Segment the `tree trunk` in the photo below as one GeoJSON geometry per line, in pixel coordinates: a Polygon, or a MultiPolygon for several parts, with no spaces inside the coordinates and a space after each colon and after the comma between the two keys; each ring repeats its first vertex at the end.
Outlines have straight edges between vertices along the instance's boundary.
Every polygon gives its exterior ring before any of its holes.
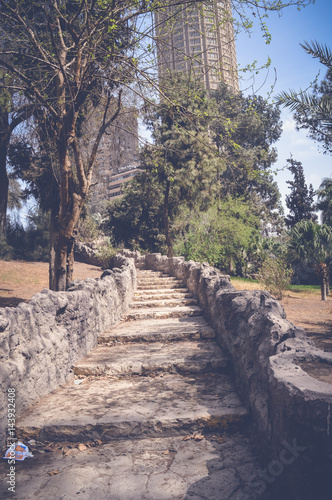
{"type": "Polygon", "coordinates": [[[57,252],[56,259],[56,273],[57,287],[57,291],[65,291],[67,283],[67,270],[68,248],[68,244],[63,234],[61,229],[58,238],[57,252]]]}
{"type": "Polygon", "coordinates": [[[326,293],[328,297],[330,294],[330,281],[329,272],[327,273],[326,282],[326,293]]]}
{"type": "Polygon", "coordinates": [[[8,201],[8,194],[9,182],[6,167],[7,152],[8,148],[4,143],[0,148],[0,236],[6,236],[7,207],[8,201]]]}
{"type": "Polygon", "coordinates": [[[69,285],[73,280],[74,260],[74,250],[75,236],[73,235],[70,241],[68,246],[67,265],[66,287],[67,289],[69,285]]]}
{"type": "Polygon", "coordinates": [[[321,289],[321,299],[322,301],[326,301],[327,300],[326,287],[326,281],[324,277],[322,277],[321,280],[321,285],[320,283],[321,289]]]}
{"type": "Polygon", "coordinates": [[[50,249],[49,272],[49,289],[56,291],[62,291],[66,290],[70,282],[73,281],[74,257],[74,237],[70,238],[69,241],[65,234],[65,228],[58,228],[57,215],[51,214],[50,237],[50,249]]]}
{"type": "Polygon", "coordinates": [[[74,259],[74,240],[75,242],[74,232],[84,203],[82,198],[77,194],[73,196],[74,202],[65,217],[61,220],[59,216],[52,214],[51,219],[50,244],[50,289],[57,291],[65,291],[70,283],[73,279],[74,259]]]}
{"type": "Polygon", "coordinates": [[[166,242],[168,250],[167,255],[169,257],[173,257],[173,248],[172,241],[170,233],[169,214],[169,200],[170,186],[170,182],[168,179],[166,182],[166,188],[164,200],[164,226],[166,242]]]}
{"type": "Polygon", "coordinates": [[[328,266],[323,262],[322,262],[318,264],[316,268],[316,272],[319,277],[320,281],[321,293],[321,300],[326,302],[327,298],[327,290],[328,270],[328,266]]]}
{"type": "Polygon", "coordinates": [[[52,289],[56,291],[65,291],[67,284],[68,246],[73,230],[70,233],[71,224],[73,216],[73,190],[71,189],[72,179],[72,173],[70,168],[69,151],[69,143],[67,130],[64,126],[60,133],[60,139],[57,145],[61,180],[59,188],[59,193],[60,197],[58,217],[56,219],[55,231],[53,237],[54,258],[52,263],[54,267],[52,271],[52,289]]]}
{"type": "Polygon", "coordinates": [[[57,289],[56,270],[56,251],[57,231],[58,233],[57,225],[58,209],[57,211],[53,206],[51,210],[50,227],[50,242],[49,265],[49,287],[52,291],[57,289]]]}

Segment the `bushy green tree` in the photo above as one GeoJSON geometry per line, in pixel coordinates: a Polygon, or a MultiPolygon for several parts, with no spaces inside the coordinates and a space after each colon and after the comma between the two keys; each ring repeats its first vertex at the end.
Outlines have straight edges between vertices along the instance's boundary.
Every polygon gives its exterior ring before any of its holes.
{"type": "Polygon", "coordinates": [[[226,84],[220,84],[219,88],[212,95],[215,102],[213,118],[211,122],[211,128],[213,139],[224,162],[224,167],[219,176],[221,197],[229,195],[242,197],[247,200],[259,210],[262,223],[266,226],[271,223],[278,230],[282,224],[281,218],[282,210],[279,189],[271,173],[271,168],[277,157],[277,153],[273,145],[279,138],[282,132],[280,117],[280,112],[277,106],[270,104],[260,96],[253,96],[245,97],[240,93],[234,94],[226,84]]]}
{"type": "Polygon", "coordinates": [[[316,208],[321,211],[322,223],[332,227],[332,178],[325,178],[320,185],[319,189],[317,191],[318,203],[317,201],[316,208]]]}
{"type": "Polygon", "coordinates": [[[290,212],[288,216],[285,219],[286,224],[290,229],[299,222],[303,220],[311,220],[315,222],[317,221],[317,216],[314,212],[315,208],[314,201],[314,190],[312,185],[310,184],[308,189],[305,179],[302,163],[292,158],[287,159],[288,169],[293,175],[294,179],[291,181],[287,181],[287,183],[290,187],[291,193],[286,196],[286,205],[290,212]]]}
{"type": "Polygon", "coordinates": [[[250,245],[248,251],[248,259],[250,263],[250,274],[256,274],[262,266],[264,262],[271,258],[278,259],[285,258],[286,246],[280,237],[263,237],[259,234],[254,236],[251,240],[250,245]]]}
{"type": "Polygon", "coordinates": [[[154,144],[144,146],[141,157],[143,166],[150,176],[155,178],[163,193],[163,227],[169,256],[173,255],[173,246],[170,225],[170,220],[174,207],[178,208],[185,203],[189,207],[203,208],[209,204],[213,195],[216,191],[217,166],[222,164],[215,148],[211,142],[208,126],[212,110],[211,106],[212,101],[208,99],[207,91],[200,82],[191,79],[184,75],[176,74],[166,81],[162,81],[162,86],[165,97],[157,107],[150,108],[145,120],[152,132],[154,144]],[[171,203],[172,198],[177,201],[172,210],[171,203]]]}
{"type": "Polygon", "coordinates": [[[14,259],[32,261],[47,261],[49,252],[49,220],[50,214],[46,213],[39,209],[35,208],[30,210],[27,216],[27,225],[24,227],[20,221],[14,217],[8,216],[6,239],[0,239],[0,258],[10,260],[14,259]]]}
{"type": "Polygon", "coordinates": [[[201,262],[206,262],[218,268],[241,276],[246,272],[248,251],[252,240],[259,235],[260,219],[253,214],[250,206],[242,200],[229,197],[219,202],[215,203],[203,212],[196,210],[184,210],[180,217],[174,222],[174,231],[177,235],[175,239],[175,249],[177,255],[184,255],[187,260],[191,259],[201,262]]]}
{"type": "Polygon", "coordinates": [[[104,231],[112,237],[116,246],[122,246],[136,250],[155,252],[162,251],[164,254],[165,246],[165,242],[163,220],[163,202],[164,198],[163,185],[159,183],[156,177],[149,174],[149,172],[143,172],[135,177],[127,186],[122,197],[111,202],[107,211],[106,220],[103,224],[104,231]]]}
{"type": "MultiPolygon", "coordinates": [[[[248,214],[255,218],[255,223],[260,220],[260,229],[266,228],[268,222],[276,221],[280,196],[277,187],[269,179],[268,169],[276,158],[275,150],[269,150],[273,141],[279,137],[280,128],[279,111],[270,106],[265,105],[261,99],[247,100],[240,94],[233,94],[225,85],[221,85],[217,105],[214,97],[209,96],[199,82],[192,81],[186,76],[176,75],[163,83],[164,99],[157,107],[148,107],[146,121],[153,135],[154,143],[146,146],[142,152],[142,166],[146,168],[144,175],[137,176],[121,201],[114,202],[109,210],[108,232],[112,230],[116,242],[153,251],[167,246],[168,255],[172,254],[172,241],[177,232],[177,216],[186,209],[193,213],[204,212],[217,202],[221,208],[228,198],[238,199],[243,208],[246,204],[248,214]]],[[[248,257],[242,244],[242,263],[245,268],[248,257]]],[[[241,275],[240,250],[234,249],[237,254],[236,262],[241,275]]]]}

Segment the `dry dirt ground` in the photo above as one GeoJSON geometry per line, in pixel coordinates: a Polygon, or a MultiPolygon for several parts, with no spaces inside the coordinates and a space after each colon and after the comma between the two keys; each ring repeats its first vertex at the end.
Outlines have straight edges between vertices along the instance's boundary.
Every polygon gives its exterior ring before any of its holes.
{"type": "MultiPolygon", "coordinates": [[[[328,300],[324,302],[320,300],[320,293],[299,293],[287,292],[281,303],[285,310],[288,318],[292,323],[305,329],[310,337],[313,339],[317,346],[327,351],[332,351],[332,297],[328,297],[328,300]]],[[[48,287],[48,264],[40,262],[0,261],[0,307],[13,306],[17,306],[21,301],[28,301],[35,294],[48,287]]],[[[80,263],[75,263],[74,272],[74,279],[84,279],[90,277],[95,278],[100,277],[102,270],[97,267],[80,263]]],[[[257,288],[257,285],[245,283],[236,283],[235,288],[257,288]]]]}
{"type": "MultiPolygon", "coordinates": [[[[13,306],[17,306],[21,301],[28,302],[33,295],[48,287],[48,263],[40,262],[4,261],[0,261],[0,307],[13,306]]],[[[98,267],[76,262],[74,268],[74,280],[79,279],[85,279],[89,277],[96,278],[100,277],[102,270],[98,267]]]]}

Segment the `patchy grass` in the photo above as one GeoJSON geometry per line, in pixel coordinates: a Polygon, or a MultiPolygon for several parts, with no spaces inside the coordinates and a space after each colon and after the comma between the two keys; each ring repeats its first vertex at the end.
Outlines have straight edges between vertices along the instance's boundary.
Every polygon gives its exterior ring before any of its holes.
{"type": "Polygon", "coordinates": [[[249,278],[234,277],[230,277],[231,282],[236,289],[239,290],[263,290],[264,288],[263,284],[261,284],[258,280],[254,280],[249,278]]]}
{"type": "MultiPolygon", "coordinates": [[[[316,295],[320,297],[320,286],[316,285],[289,285],[287,290],[285,292],[284,296],[291,296],[294,294],[299,295],[303,297],[316,295]]],[[[231,282],[237,290],[266,290],[263,284],[257,280],[255,280],[248,278],[235,277],[231,277],[231,282]]]]}
{"type": "Polygon", "coordinates": [[[289,290],[295,293],[307,293],[320,294],[320,286],[318,285],[290,285],[289,288],[289,290]]]}

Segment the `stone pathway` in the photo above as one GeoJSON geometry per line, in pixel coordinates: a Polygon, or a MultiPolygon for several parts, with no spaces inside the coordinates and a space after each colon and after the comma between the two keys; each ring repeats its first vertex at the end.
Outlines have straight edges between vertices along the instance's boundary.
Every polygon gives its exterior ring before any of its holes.
{"type": "MultiPolygon", "coordinates": [[[[138,270],[138,287],[132,307],[118,326],[100,336],[98,346],[74,367],[75,379],[40,401],[18,421],[17,432],[26,443],[33,438],[37,444],[31,444],[35,457],[16,464],[16,499],[43,498],[69,499],[160,500],[238,500],[263,499],[259,468],[252,454],[246,431],[248,415],[238,396],[231,378],[229,359],[214,341],[214,331],[209,327],[197,302],[179,280],[153,271],[138,270]]],[[[4,484],[0,490],[1,499],[11,495],[4,484]]],[[[8,467],[7,463],[1,463],[1,475],[8,467]]]]}

